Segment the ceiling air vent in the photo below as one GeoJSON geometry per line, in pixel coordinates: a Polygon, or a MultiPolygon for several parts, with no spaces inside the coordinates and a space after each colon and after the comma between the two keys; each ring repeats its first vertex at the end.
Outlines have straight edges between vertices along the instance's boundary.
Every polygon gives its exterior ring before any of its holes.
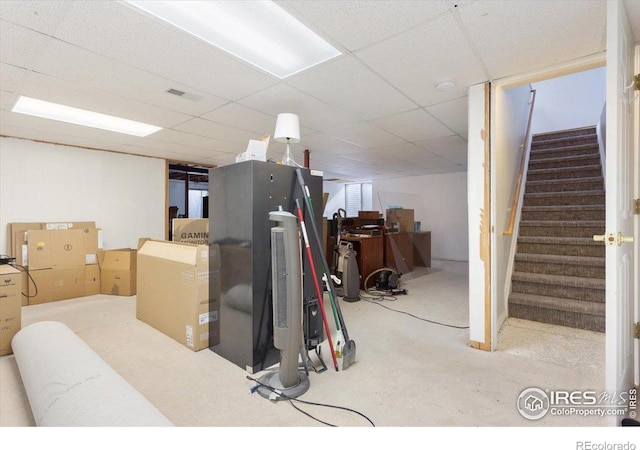
{"type": "Polygon", "coordinates": [[[174,95],[182,97],[183,96],[187,93],[186,92],[171,88],[166,91],[166,92],[171,94],[174,95]]]}
{"type": "Polygon", "coordinates": [[[194,94],[185,92],[177,89],[171,88],[170,88],[165,91],[168,93],[176,96],[194,101],[198,101],[202,99],[203,98],[194,94]]]}

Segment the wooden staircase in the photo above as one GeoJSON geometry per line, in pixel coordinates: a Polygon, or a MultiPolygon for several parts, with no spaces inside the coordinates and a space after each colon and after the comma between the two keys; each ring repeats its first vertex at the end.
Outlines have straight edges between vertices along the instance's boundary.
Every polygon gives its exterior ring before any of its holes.
{"type": "Polygon", "coordinates": [[[602,242],[593,241],[593,234],[605,234],[605,192],[595,126],[535,135],[532,140],[512,281],[512,289],[509,299],[509,316],[529,320],[601,332],[605,331],[605,248],[602,242]]]}

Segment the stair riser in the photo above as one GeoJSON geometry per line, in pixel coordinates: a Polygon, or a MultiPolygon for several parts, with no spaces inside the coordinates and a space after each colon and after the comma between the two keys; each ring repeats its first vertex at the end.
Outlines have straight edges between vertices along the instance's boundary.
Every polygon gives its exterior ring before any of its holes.
{"type": "Polygon", "coordinates": [[[599,257],[605,257],[605,245],[562,245],[550,244],[528,243],[517,243],[517,253],[556,255],[578,256],[599,257]]]}
{"type": "Polygon", "coordinates": [[[569,180],[563,183],[548,183],[536,184],[526,183],[525,193],[557,192],[594,190],[592,191],[602,191],[604,188],[602,179],[598,180],[591,180],[583,181],[569,180]]]}
{"type": "Polygon", "coordinates": [[[592,135],[596,134],[596,129],[593,127],[586,128],[568,131],[565,130],[554,133],[537,134],[533,138],[534,141],[537,141],[557,139],[569,137],[583,136],[588,135],[592,135]]]}
{"type": "Polygon", "coordinates": [[[566,286],[552,285],[526,282],[514,280],[512,283],[512,292],[536,295],[579,300],[593,302],[605,303],[605,289],[599,289],[585,288],[566,286]]]}
{"type": "Polygon", "coordinates": [[[552,196],[535,197],[529,196],[525,194],[523,202],[523,206],[552,206],[575,205],[605,205],[605,196],[604,192],[598,192],[590,195],[575,195],[569,196],[565,194],[560,194],[552,196]]]}
{"type": "Polygon", "coordinates": [[[530,153],[530,161],[535,161],[553,158],[560,158],[572,156],[592,156],[599,155],[599,151],[597,147],[590,146],[585,148],[570,148],[548,149],[532,149],[530,153]]]}
{"type": "Polygon", "coordinates": [[[530,211],[522,210],[522,220],[564,220],[568,221],[577,220],[605,220],[605,211],[601,210],[591,211],[588,210],[584,211],[577,210],[555,211],[530,211]]]}
{"type": "Polygon", "coordinates": [[[509,304],[509,316],[511,317],[564,326],[599,332],[605,332],[605,317],[564,311],[553,310],[523,305],[509,304]]]}
{"type": "Polygon", "coordinates": [[[559,180],[564,179],[582,178],[593,177],[598,177],[602,176],[602,172],[599,166],[594,168],[584,169],[578,169],[555,171],[529,172],[527,176],[527,181],[559,180]]]}
{"type": "Polygon", "coordinates": [[[535,262],[515,261],[514,270],[519,272],[523,272],[543,274],[558,275],[593,278],[605,279],[605,266],[582,266],[562,264],[539,263],[535,262]]]}
{"type": "Polygon", "coordinates": [[[530,161],[528,168],[529,170],[546,169],[561,167],[574,167],[579,166],[600,165],[600,156],[596,154],[592,155],[584,156],[562,161],[557,161],[545,159],[539,159],[534,161],[530,161]]]}
{"type": "Polygon", "coordinates": [[[577,227],[547,226],[526,226],[520,225],[520,236],[536,236],[559,237],[564,237],[591,238],[597,234],[604,234],[604,227],[593,226],[577,227]]]}
{"type": "Polygon", "coordinates": [[[561,139],[533,140],[531,145],[532,149],[553,148],[576,146],[594,145],[597,146],[598,144],[597,136],[593,135],[588,136],[574,137],[573,138],[561,139]]]}

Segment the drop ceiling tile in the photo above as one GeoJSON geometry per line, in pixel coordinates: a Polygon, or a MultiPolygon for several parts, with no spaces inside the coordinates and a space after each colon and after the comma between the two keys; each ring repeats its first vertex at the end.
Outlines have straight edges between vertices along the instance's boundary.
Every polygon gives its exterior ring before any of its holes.
{"type": "Polygon", "coordinates": [[[348,50],[353,51],[388,38],[418,25],[429,21],[448,10],[448,2],[440,1],[387,1],[352,1],[348,2],[324,1],[286,1],[281,3],[301,14],[301,19],[323,36],[329,36],[348,50]]]}
{"type": "Polygon", "coordinates": [[[569,1],[501,1],[477,1],[461,9],[458,13],[476,48],[487,67],[493,79],[532,71],[603,51],[603,47],[606,19],[606,2],[599,0],[569,1]]]}
{"type": "Polygon", "coordinates": [[[276,116],[257,111],[237,103],[228,103],[220,107],[201,116],[201,118],[222,124],[259,134],[268,134],[273,135],[276,123],[276,116]]]}
{"type": "Polygon", "coordinates": [[[101,113],[139,121],[162,127],[170,127],[190,119],[188,115],[125,98],[116,96],[106,92],[95,89],[79,86],[74,83],[37,73],[31,72],[24,82],[20,93],[26,96],[101,113]]]}
{"type": "Polygon", "coordinates": [[[261,135],[225,125],[198,118],[194,118],[172,128],[175,130],[187,133],[211,138],[236,144],[243,145],[245,149],[248,144],[250,139],[259,139],[261,135]]]}
{"type": "Polygon", "coordinates": [[[0,62],[23,68],[30,68],[46,51],[48,46],[52,40],[51,38],[38,32],[27,29],[2,20],[0,20],[0,62]]]}
{"type": "Polygon", "coordinates": [[[467,142],[459,136],[450,136],[446,137],[415,142],[417,146],[424,149],[433,154],[446,157],[450,153],[454,153],[458,151],[467,151],[467,142]]]}
{"type": "Polygon", "coordinates": [[[461,97],[466,95],[467,86],[485,81],[487,77],[457,23],[450,12],[430,22],[360,51],[355,52],[355,56],[361,59],[373,70],[422,107],[461,97]],[[448,80],[456,82],[456,87],[447,92],[441,92],[435,89],[437,82],[448,80]]]}
{"type": "Polygon", "coordinates": [[[327,130],[327,133],[347,142],[363,147],[371,148],[393,144],[403,143],[404,140],[367,122],[362,122],[354,124],[349,124],[339,127],[327,130]]]}
{"type": "Polygon", "coordinates": [[[18,97],[18,95],[12,92],[1,90],[0,93],[0,110],[7,111],[11,109],[15,103],[18,97]]]}
{"type": "Polygon", "coordinates": [[[416,110],[372,120],[373,124],[401,138],[411,142],[453,135],[453,131],[443,125],[432,116],[422,109],[416,109],[416,110]]]}
{"type": "Polygon", "coordinates": [[[425,110],[449,128],[459,134],[468,132],[468,99],[466,96],[461,98],[426,107],[425,110]]]}
{"type": "Polygon", "coordinates": [[[149,136],[148,140],[153,141],[158,141],[171,144],[175,146],[181,146],[213,152],[223,152],[236,154],[246,150],[246,144],[242,145],[208,137],[179,131],[171,129],[163,129],[149,136]]]}
{"type": "Polygon", "coordinates": [[[68,10],[71,6],[72,2],[58,1],[16,1],[2,0],[0,3],[0,18],[7,21],[45,34],[50,35],[54,32],[64,18],[68,10]]]}
{"type": "Polygon", "coordinates": [[[300,144],[309,149],[313,158],[315,154],[332,155],[348,154],[361,151],[362,147],[329,134],[318,132],[304,137],[300,144]]]}
{"type": "Polygon", "coordinates": [[[153,19],[119,2],[88,1],[90,2],[74,2],[65,19],[55,33],[55,37],[81,47],[109,57],[127,64],[173,80],[179,80],[186,86],[221,97],[228,100],[233,100],[256,92],[276,82],[274,78],[258,70],[218,49],[174,28],[153,19]]]}
{"type": "Polygon", "coordinates": [[[89,87],[178,112],[194,116],[200,115],[225,104],[225,100],[210,94],[187,87],[179,83],[154,74],[119,62],[112,59],[55,39],[49,46],[47,51],[34,67],[38,72],[68,81],[74,84],[89,87]],[[165,92],[171,88],[181,90],[189,95],[180,97],[165,92]],[[73,60],[73,64],[68,63],[73,60]]]}
{"type": "Polygon", "coordinates": [[[324,131],[345,124],[359,122],[358,118],[339,109],[301,92],[294,88],[283,83],[279,83],[251,96],[241,99],[238,103],[273,116],[284,112],[294,113],[299,116],[300,126],[310,128],[317,131],[324,131]]]}
{"type": "Polygon", "coordinates": [[[305,93],[339,107],[365,120],[414,109],[416,105],[405,96],[367,68],[362,63],[351,57],[342,57],[310,69],[294,76],[286,81],[305,93]]]}
{"type": "Polygon", "coordinates": [[[0,66],[0,86],[3,91],[10,92],[18,92],[23,81],[27,75],[28,71],[23,68],[7,64],[2,63],[0,66]]]}

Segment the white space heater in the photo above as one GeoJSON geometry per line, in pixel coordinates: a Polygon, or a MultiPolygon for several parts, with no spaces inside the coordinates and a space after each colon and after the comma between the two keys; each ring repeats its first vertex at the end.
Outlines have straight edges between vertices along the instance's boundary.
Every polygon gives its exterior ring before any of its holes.
{"type": "Polygon", "coordinates": [[[274,346],[280,350],[280,361],[278,370],[269,372],[259,378],[259,386],[257,390],[263,397],[278,400],[294,398],[306,392],[309,387],[309,381],[305,371],[298,368],[298,358],[303,340],[303,301],[301,248],[296,216],[284,211],[269,212],[269,219],[279,223],[271,231],[272,284],[273,300],[274,346]]]}

